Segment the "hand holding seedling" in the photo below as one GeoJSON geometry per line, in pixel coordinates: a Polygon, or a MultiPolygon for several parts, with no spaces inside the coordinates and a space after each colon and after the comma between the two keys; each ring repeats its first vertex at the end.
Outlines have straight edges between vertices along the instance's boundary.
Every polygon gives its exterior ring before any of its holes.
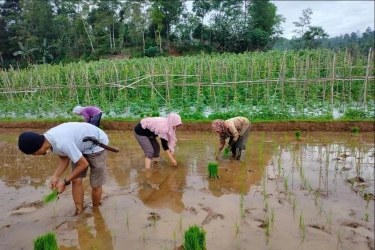
{"type": "Polygon", "coordinates": [[[58,183],[58,178],[54,176],[50,179],[49,187],[52,189],[55,189],[58,183]]]}
{"type": "Polygon", "coordinates": [[[66,186],[64,182],[62,181],[63,182],[59,182],[56,186],[56,188],[59,194],[63,193],[65,190],[65,186],[66,186]]]}

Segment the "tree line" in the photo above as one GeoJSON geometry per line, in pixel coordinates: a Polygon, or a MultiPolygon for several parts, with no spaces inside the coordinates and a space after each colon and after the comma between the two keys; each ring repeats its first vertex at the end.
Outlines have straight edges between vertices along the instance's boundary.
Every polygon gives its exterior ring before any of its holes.
{"type": "Polygon", "coordinates": [[[57,63],[66,63],[82,60],[94,60],[120,54],[128,54],[133,57],[167,55],[172,45],[178,53],[187,54],[201,53],[201,51],[221,53],[225,52],[240,53],[247,51],[264,51],[272,49],[304,49],[325,47],[336,48],[351,46],[353,51],[363,52],[374,43],[374,32],[368,29],[364,34],[345,35],[343,39],[329,39],[322,27],[309,26],[313,10],[309,8],[303,11],[299,21],[294,22],[296,29],[296,37],[290,40],[281,38],[283,32],[281,25],[286,19],[277,12],[277,7],[268,0],[192,0],[192,8],[189,12],[185,1],[175,0],[113,0],[109,1],[91,0],[2,0],[0,4],[0,64],[1,68],[18,67],[25,67],[32,64],[57,63]]]}

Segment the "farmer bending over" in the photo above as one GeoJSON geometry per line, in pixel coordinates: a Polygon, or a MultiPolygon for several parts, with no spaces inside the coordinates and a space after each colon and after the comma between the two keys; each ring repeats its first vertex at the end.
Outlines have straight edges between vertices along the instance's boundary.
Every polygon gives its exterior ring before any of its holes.
{"type": "Polygon", "coordinates": [[[95,126],[99,127],[100,122],[102,114],[102,112],[98,107],[90,106],[85,107],[77,106],[73,109],[73,113],[78,114],[76,115],[81,115],[85,118],[85,122],[90,123],[95,126]]]}
{"type": "Polygon", "coordinates": [[[150,170],[152,160],[157,161],[160,155],[160,145],[156,138],[159,137],[161,138],[161,143],[164,150],[167,154],[173,166],[178,166],[178,162],[174,159],[173,154],[177,139],[176,136],[176,128],[181,125],[181,118],[178,114],[172,113],[165,118],[163,117],[150,117],[142,119],[134,128],[134,135],[136,139],[141,147],[144,153],[145,157],[145,168],[150,170]]]}
{"type": "Polygon", "coordinates": [[[102,194],[102,186],[105,182],[106,178],[106,151],[102,148],[94,144],[91,141],[83,142],[83,138],[88,136],[93,137],[103,144],[108,145],[108,136],[100,129],[88,123],[72,122],[68,122],[52,128],[43,134],[31,132],[23,132],[19,137],[18,142],[18,146],[21,151],[26,154],[39,155],[45,155],[48,150],[59,156],[59,164],[53,176],[50,180],[49,185],[51,189],[57,189],[58,193],[63,193],[66,186],[72,182],[72,194],[76,209],[76,214],[80,213],[84,210],[83,203],[84,198],[83,179],[87,175],[88,167],[90,167],[90,182],[92,189],[92,199],[93,207],[99,206],[102,194]],[[72,162],[72,172],[63,180],[59,182],[59,178],[68,166],[70,161],[72,162]]]}
{"type": "Polygon", "coordinates": [[[232,154],[232,159],[239,160],[241,156],[242,150],[246,148],[247,141],[250,133],[250,123],[248,119],[244,117],[235,117],[224,121],[224,120],[217,119],[212,122],[212,131],[219,133],[220,143],[218,151],[215,156],[217,160],[225,144],[225,140],[229,137],[228,147],[230,147],[232,154]]]}

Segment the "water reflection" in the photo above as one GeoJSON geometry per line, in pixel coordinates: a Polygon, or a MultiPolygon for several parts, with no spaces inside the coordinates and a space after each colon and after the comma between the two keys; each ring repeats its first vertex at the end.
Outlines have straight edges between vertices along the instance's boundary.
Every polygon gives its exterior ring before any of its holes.
{"type": "Polygon", "coordinates": [[[141,186],[138,192],[138,196],[146,206],[156,209],[157,208],[167,208],[177,213],[181,213],[184,209],[184,203],[182,202],[183,190],[186,185],[185,179],[183,175],[184,170],[181,166],[180,168],[168,167],[162,170],[158,169],[157,163],[155,164],[153,169],[143,171],[143,174],[139,175],[139,179],[141,186]]]}
{"type": "MultiPolygon", "coordinates": [[[[92,214],[93,220],[93,226],[90,226],[89,222],[90,218],[83,218],[77,220],[82,220],[76,228],[78,239],[78,244],[81,249],[99,249],[114,250],[114,245],[112,239],[112,235],[110,231],[107,227],[106,223],[99,208],[93,208],[92,214]]],[[[76,247],[68,247],[63,245],[59,247],[61,250],[76,249],[76,247]]]]}

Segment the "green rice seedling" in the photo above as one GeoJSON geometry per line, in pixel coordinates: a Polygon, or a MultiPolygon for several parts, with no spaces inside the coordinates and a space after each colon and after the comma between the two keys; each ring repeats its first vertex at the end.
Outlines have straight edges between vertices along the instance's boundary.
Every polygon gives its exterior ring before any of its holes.
{"type": "Polygon", "coordinates": [[[269,206],[267,199],[264,203],[265,206],[265,210],[267,213],[269,206]]]}
{"type": "Polygon", "coordinates": [[[291,199],[292,193],[290,190],[288,193],[288,199],[289,203],[291,203],[291,199]]]}
{"type": "Polygon", "coordinates": [[[302,211],[301,212],[299,218],[299,227],[301,230],[304,225],[304,221],[302,211]]]}
{"type": "Polygon", "coordinates": [[[43,202],[46,203],[50,203],[58,199],[58,192],[56,188],[55,191],[54,189],[51,193],[44,197],[43,202]]]}
{"type": "Polygon", "coordinates": [[[244,198],[243,194],[241,194],[240,201],[240,212],[241,218],[245,218],[246,216],[244,209],[244,198]]]}
{"type": "Polygon", "coordinates": [[[297,205],[297,203],[296,196],[293,201],[292,207],[293,211],[293,216],[295,216],[296,209],[297,205]]]}
{"type": "Polygon", "coordinates": [[[371,199],[371,197],[370,193],[366,193],[365,195],[365,199],[367,203],[367,205],[368,205],[371,199]]]}
{"type": "Polygon", "coordinates": [[[238,224],[236,220],[235,225],[235,238],[238,238],[240,230],[239,224],[238,224]]]}
{"type": "Polygon", "coordinates": [[[351,128],[351,132],[354,134],[359,134],[360,130],[359,127],[356,126],[351,128]]]}
{"type": "Polygon", "coordinates": [[[340,228],[337,235],[338,240],[337,244],[337,248],[338,250],[339,246],[343,247],[342,246],[343,241],[342,241],[345,231],[341,231],[341,228],[340,228]]]}
{"type": "Polygon", "coordinates": [[[284,187],[286,194],[288,191],[288,186],[289,188],[288,183],[288,178],[284,178],[284,187]]]}
{"type": "Polygon", "coordinates": [[[318,203],[319,193],[320,192],[316,191],[314,193],[314,199],[315,205],[316,207],[318,203]]]}
{"type": "Polygon", "coordinates": [[[275,211],[273,207],[271,210],[271,216],[270,214],[271,218],[270,219],[272,228],[274,228],[275,213],[275,211]]]}
{"type": "Polygon", "coordinates": [[[230,148],[228,147],[227,146],[224,150],[223,156],[225,159],[229,158],[230,148]]]}
{"type": "Polygon", "coordinates": [[[329,214],[325,213],[326,223],[327,225],[328,223],[329,229],[330,230],[331,230],[332,220],[332,211],[330,210],[329,214]]]}
{"type": "Polygon", "coordinates": [[[143,230],[142,236],[142,240],[145,245],[146,242],[146,234],[143,230]]]}
{"type": "Polygon", "coordinates": [[[296,131],[295,134],[296,139],[298,142],[301,138],[300,139],[301,135],[301,132],[300,131],[296,131]]]}
{"type": "Polygon", "coordinates": [[[179,231],[182,232],[182,230],[183,218],[181,214],[180,217],[180,218],[178,222],[179,226],[179,231]]]}
{"type": "Polygon", "coordinates": [[[183,249],[186,250],[206,250],[206,232],[200,227],[196,225],[190,226],[186,232],[185,230],[183,249]]]}
{"type": "Polygon", "coordinates": [[[365,218],[364,219],[367,223],[369,220],[369,213],[365,213],[365,218]]]}
{"type": "Polygon", "coordinates": [[[173,231],[173,237],[174,249],[176,249],[176,231],[173,231]]]}
{"type": "Polygon", "coordinates": [[[265,231],[266,241],[266,245],[270,244],[269,243],[270,231],[270,220],[268,216],[266,216],[265,221],[265,231]]]}
{"type": "Polygon", "coordinates": [[[58,246],[56,237],[55,233],[45,233],[47,234],[37,237],[34,241],[34,250],[58,250],[58,246]]]}
{"type": "Polygon", "coordinates": [[[126,225],[129,233],[130,230],[129,223],[129,214],[127,210],[126,215],[126,225]]]}
{"type": "Polygon", "coordinates": [[[219,178],[218,173],[218,163],[216,162],[211,162],[208,164],[208,168],[209,178],[213,179],[217,179],[219,178]]]}
{"type": "Polygon", "coordinates": [[[281,172],[281,159],[279,156],[278,161],[278,176],[280,176],[281,172]]]}

